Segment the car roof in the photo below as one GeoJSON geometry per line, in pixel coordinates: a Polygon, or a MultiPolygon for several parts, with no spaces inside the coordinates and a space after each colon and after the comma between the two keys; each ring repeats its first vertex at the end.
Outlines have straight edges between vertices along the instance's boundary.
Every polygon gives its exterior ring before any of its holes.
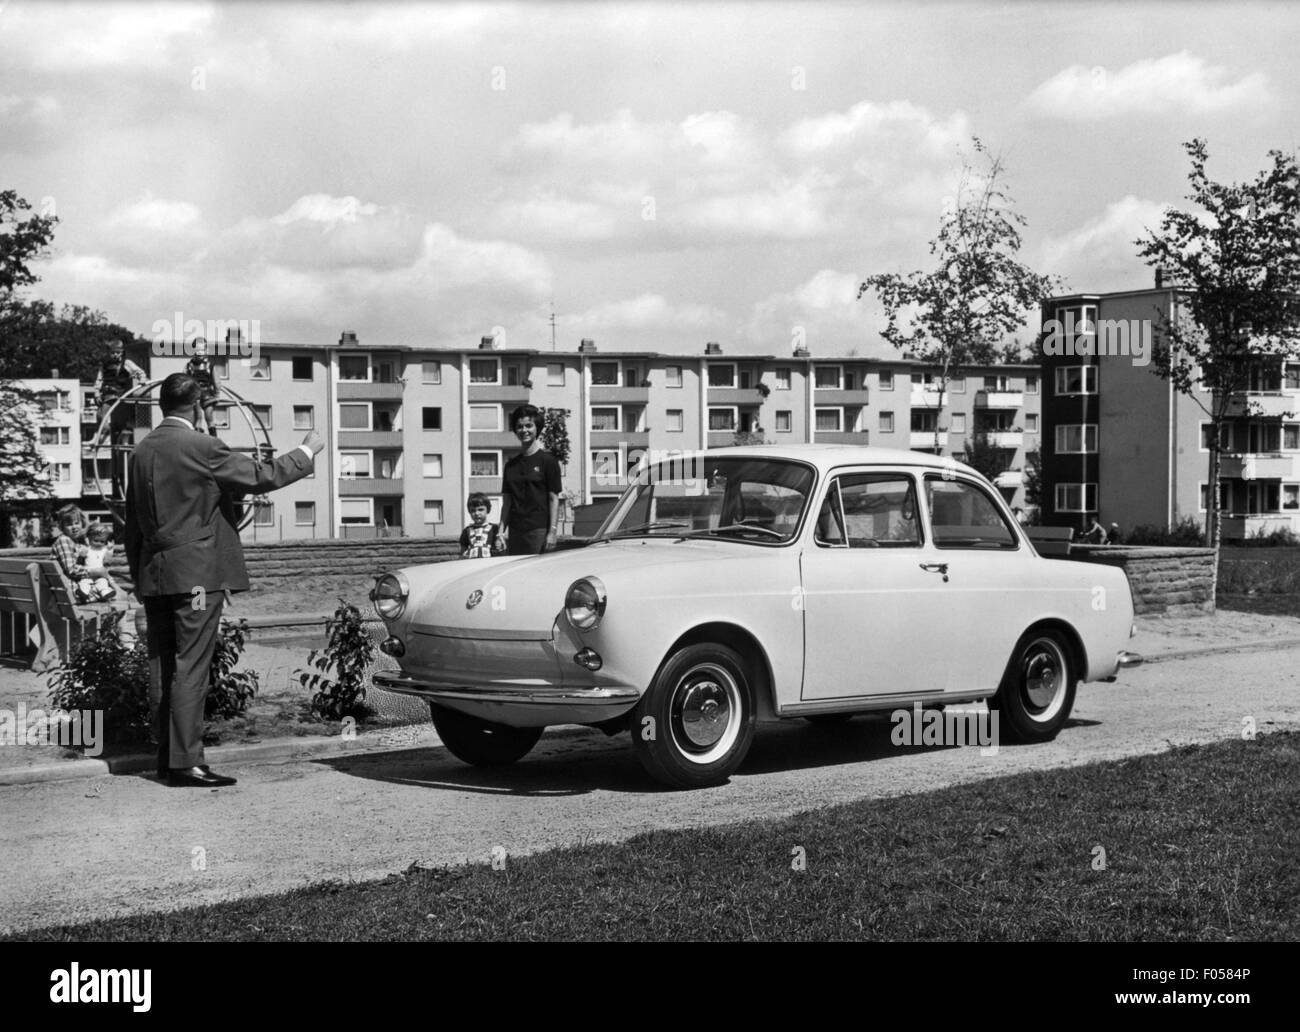
{"type": "Polygon", "coordinates": [[[700,456],[719,457],[758,457],[780,459],[795,459],[811,462],[823,471],[846,464],[885,465],[895,466],[906,465],[938,469],[970,469],[949,456],[938,456],[925,452],[846,444],[811,444],[792,445],[750,445],[681,453],[659,453],[654,449],[648,450],[647,461],[652,463],[700,456]]]}

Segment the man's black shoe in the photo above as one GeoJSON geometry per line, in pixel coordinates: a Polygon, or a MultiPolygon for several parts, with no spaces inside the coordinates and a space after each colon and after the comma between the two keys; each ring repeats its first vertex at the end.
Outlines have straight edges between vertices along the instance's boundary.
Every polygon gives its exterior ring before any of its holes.
{"type": "Polygon", "coordinates": [[[168,770],[167,783],[173,787],[203,787],[212,788],[233,785],[237,783],[236,778],[214,774],[207,765],[181,769],[173,768],[168,770]]]}

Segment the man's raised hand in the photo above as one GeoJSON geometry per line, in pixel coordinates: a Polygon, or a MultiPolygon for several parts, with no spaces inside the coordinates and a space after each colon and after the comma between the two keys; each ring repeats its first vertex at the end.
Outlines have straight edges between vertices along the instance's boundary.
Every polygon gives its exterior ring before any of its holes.
{"type": "Polygon", "coordinates": [[[307,433],[303,439],[302,445],[310,449],[314,457],[324,449],[324,440],[317,431],[313,430],[307,433]]]}

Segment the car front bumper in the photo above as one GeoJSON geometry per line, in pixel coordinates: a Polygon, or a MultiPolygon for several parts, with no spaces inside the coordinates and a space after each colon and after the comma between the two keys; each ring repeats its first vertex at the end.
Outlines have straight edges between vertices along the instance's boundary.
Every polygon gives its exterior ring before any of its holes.
{"type": "Polygon", "coordinates": [[[487,687],[441,683],[390,672],[376,672],[373,676],[374,686],[390,691],[422,698],[429,702],[492,722],[518,727],[541,727],[566,723],[593,724],[616,718],[634,706],[640,698],[640,690],[630,686],[567,687],[544,684],[500,684],[487,687]]]}

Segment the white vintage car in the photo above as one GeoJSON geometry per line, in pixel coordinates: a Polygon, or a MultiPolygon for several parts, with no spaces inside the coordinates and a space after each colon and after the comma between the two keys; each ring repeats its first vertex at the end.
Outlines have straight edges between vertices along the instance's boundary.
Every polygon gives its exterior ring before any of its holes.
{"type": "Polygon", "coordinates": [[[999,711],[1001,736],[1030,743],[1051,740],[1066,723],[1079,681],[1113,680],[1119,668],[1142,660],[1124,649],[1134,631],[1132,599],[1125,572],[1109,566],[1040,557],[989,482],[967,466],[928,454],[851,446],[810,445],[794,447],[745,447],[699,453],[642,468],[589,545],[538,556],[447,562],[389,572],[378,579],[371,597],[389,632],[382,650],[398,659],[402,672],[376,673],[375,685],[427,699],[439,735],[452,754],[474,765],[506,764],[525,756],[548,725],[583,723],[613,733],[630,729],[633,748],[652,777],[679,788],[725,781],[747,755],[758,719],[842,720],[855,713],[986,700],[999,711]]]}

